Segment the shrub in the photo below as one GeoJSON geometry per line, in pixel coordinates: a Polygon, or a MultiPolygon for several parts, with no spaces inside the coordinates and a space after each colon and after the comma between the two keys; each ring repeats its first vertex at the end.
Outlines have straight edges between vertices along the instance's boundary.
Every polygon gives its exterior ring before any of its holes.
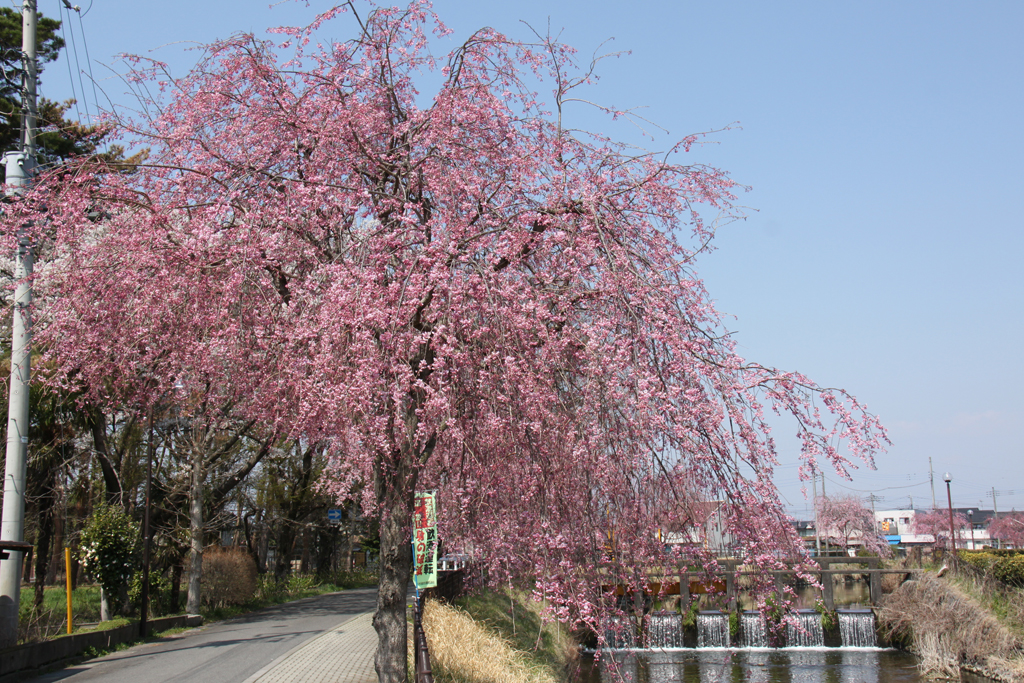
{"type": "Polygon", "coordinates": [[[1024,587],[1024,555],[1017,555],[998,558],[994,563],[992,568],[994,577],[1005,584],[1018,587],[1024,587]]]}
{"type": "MultiPolygon", "coordinates": [[[[160,616],[176,610],[170,605],[171,581],[161,573],[150,571],[149,578],[149,616],[160,616]]],[[[138,571],[131,579],[128,596],[131,604],[141,610],[142,576],[142,572],[138,571]]]]}
{"type": "Polygon", "coordinates": [[[352,571],[346,571],[342,570],[326,574],[326,582],[335,586],[339,589],[347,589],[377,586],[379,580],[377,572],[365,569],[358,568],[352,571]]]}
{"type": "Polygon", "coordinates": [[[320,582],[315,575],[307,574],[292,574],[287,578],[286,585],[287,592],[294,595],[314,591],[319,587],[320,582]]]}
{"type": "Polygon", "coordinates": [[[116,506],[100,505],[90,517],[81,533],[79,555],[83,568],[94,577],[108,595],[117,595],[122,589],[126,589],[138,563],[138,551],[139,525],[120,507],[116,506]]]}
{"type": "Polygon", "coordinates": [[[276,602],[285,599],[285,586],[284,582],[279,582],[272,573],[268,573],[258,576],[255,597],[256,602],[276,602]]]}
{"type": "Polygon", "coordinates": [[[257,574],[255,562],[249,554],[240,548],[226,547],[211,547],[204,550],[203,558],[201,587],[202,603],[215,608],[243,604],[252,598],[257,588],[257,574]]]}
{"type": "Polygon", "coordinates": [[[988,552],[965,552],[961,551],[959,554],[959,559],[969,565],[983,572],[991,569],[1000,558],[993,554],[988,552]]]}

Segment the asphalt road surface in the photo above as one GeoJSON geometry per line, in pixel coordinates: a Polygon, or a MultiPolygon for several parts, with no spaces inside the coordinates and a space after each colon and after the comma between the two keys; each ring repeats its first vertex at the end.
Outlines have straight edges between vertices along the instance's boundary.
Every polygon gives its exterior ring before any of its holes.
{"type": "Polygon", "coordinates": [[[161,640],[136,646],[124,651],[32,679],[32,683],[55,681],[119,683],[161,683],[165,682],[216,683],[241,683],[272,662],[308,640],[352,618],[375,608],[377,588],[373,587],[314,597],[262,610],[161,640]]]}

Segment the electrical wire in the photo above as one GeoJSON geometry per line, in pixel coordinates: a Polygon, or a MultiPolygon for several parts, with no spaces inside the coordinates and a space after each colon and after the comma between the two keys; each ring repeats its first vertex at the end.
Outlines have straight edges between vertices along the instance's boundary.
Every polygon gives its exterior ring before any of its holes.
{"type": "MultiPolygon", "coordinates": [[[[67,20],[69,32],[71,36],[73,54],[80,87],[83,99],[82,103],[85,109],[87,118],[89,123],[93,123],[93,119],[85,95],[85,87],[81,77],[82,71],[77,45],[75,38],[73,25],[71,22],[71,10],[69,2],[61,3],[67,6],[67,20]]],[[[63,15],[64,10],[62,8],[62,29],[63,27],[63,15]]],[[[79,120],[81,118],[79,113],[79,120]]]]}
{"type": "Polygon", "coordinates": [[[859,489],[848,486],[840,482],[829,479],[822,474],[822,478],[839,487],[852,491],[863,493],[872,493],[879,491],[912,488],[919,486],[927,485],[931,482],[925,481],[907,485],[899,486],[893,486],[869,489],[859,489]]]}
{"type": "MultiPolygon", "coordinates": [[[[81,113],[78,106],[79,98],[76,90],[74,77],[70,58],[66,60],[69,77],[69,81],[72,91],[72,98],[74,102],[75,113],[78,120],[81,120],[81,113]]],[[[59,8],[61,18],[60,25],[61,34],[66,47],[68,43],[67,34],[67,23],[64,18],[65,9],[62,3],[59,8]]]]}
{"type": "MultiPolygon", "coordinates": [[[[99,100],[96,88],[96,80],[93,73],[86,35],[82,21],[83,12],[79,11],[78,16],[82,40],[85,51],[87,69],[93,92],[94,100],[97,110],[98,116],[99,100]]],[[[89,9],[93,8],[91,1],[89,9]]]]}

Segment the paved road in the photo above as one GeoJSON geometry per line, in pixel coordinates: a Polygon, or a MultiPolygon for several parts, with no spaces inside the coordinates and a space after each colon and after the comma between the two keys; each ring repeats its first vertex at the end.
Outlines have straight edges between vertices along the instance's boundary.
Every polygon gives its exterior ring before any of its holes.
{"type": "Polygon", "coordinates": [[[242,683],[278,660],[283,658],[304,643],[358,616],[374,609],[376,600],[376,588],[365,588],[316,597],[265,609],[160,641],[141,645],[74,667],[33,679],[33,683],[67,680],[76,683],[99,681],[106,683],[242,683]]]}

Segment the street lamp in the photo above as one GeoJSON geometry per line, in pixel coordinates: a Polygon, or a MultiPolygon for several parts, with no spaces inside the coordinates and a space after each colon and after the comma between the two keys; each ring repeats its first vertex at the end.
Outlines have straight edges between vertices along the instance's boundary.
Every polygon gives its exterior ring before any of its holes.
{"type": "Polygon", "coordinates": [[[944,475],[944,480],[947,487],[947,495],[949,514],[949,523],[951,543],[954,559],[956,556],[956,543],[954,529],[953,512],[951,500],[950,483],[952,479],[950,473],[946,472],[944,475]]]}
{"type": "Polygon", "coordinates": [[[973,523],[973,509],[969,509],[968,512],[969,523],[971,534],[971,551],[976,549],[974,532],[973,523]]]}

